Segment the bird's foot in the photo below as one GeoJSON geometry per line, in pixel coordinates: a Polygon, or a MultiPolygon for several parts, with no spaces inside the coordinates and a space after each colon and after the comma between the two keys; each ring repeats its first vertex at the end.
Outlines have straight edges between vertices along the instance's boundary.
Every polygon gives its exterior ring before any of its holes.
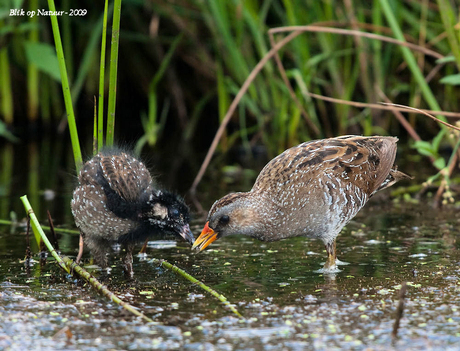
{"type": "Polygon", "coordinates": [[[332,266],[337,265],[335,266],[344,265],[342,266],[347,265],[351,264],[348,262],[340,261],[340,260],[336,258],[335,261],[335,263],[324,262],[320,263],[322,264],[326,267],[327,266],[332,266]]]}
{"type": "Polygon", "coordinates": [[[340,261],[340,260],[336,258],[335,263],[337,265],[349,265],[350,263],[342,261],[340,261]]]}
{"type": "Polygon", "coordinates": [[[124,264],[123,267],[124,275],[126,280],[132,280],[134,276],[134,272],[133,270],[132,263],[127,263],[129,264],[124,264]]]}
{"type": "Polygon", "coordinates": [[[315,273],[330,274],[338,273],[342,271],[336,266],[343,265],[348,265],[351,263],[340,261],[339,259],[335,258],[335,262],[332,258],[331,261],[328,257],[328,261],[324,264],[323,268],[314,271],[315,273]]]}
{"type": "Polygon", "coordinates": [[[314,271],[314,273],[327,274],[333,274],[341,272],[343,270],[341,270],[335,265],[330,266],[324,265],[323,268],[319,269],[314,271]]]}
{"type": "Polygon", "coordinates": [[[342,271],[336,266],[339,265],[348,264],[343,262],[342,262],[335,257],[335,253],[333,250],[332,253],[328,251],[328,256],[327,260],[324,264],[323,268],[320,269],[315,271],[315,273],[330,274],[334,274],[342,271]]]}
{"type": "Polygon", "coordinates": [[[148,256],[148,254],[144,252],[142,253],[138,253],[137,256],[139,259],[139,261],[145,261],[149,259],[148,256]]]}

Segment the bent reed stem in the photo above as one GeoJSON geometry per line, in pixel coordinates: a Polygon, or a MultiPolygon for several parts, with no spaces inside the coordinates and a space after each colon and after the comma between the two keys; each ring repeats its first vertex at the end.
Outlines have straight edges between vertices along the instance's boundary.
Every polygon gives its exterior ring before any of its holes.
{"type": "Polygon", "coordinates": [[[226,297],[209,287],[189,274],[180,268],[164,260],[154,258],[149,261],[153,263],[159,264],[165,268],[170,270],[179,275],[180,275],[194,284],[198,285],[200,287],[215,297],[224,304],[224,306],[231,310],[235,314],[240,318],[244,318],[233,305],[228,301],[226,297]]]}
{"type": "Polygon", "coordinates": [[[109,290],[94,277],[68,257],[60,257],[48,239],[40,225],[40,224],[34,212],[26,195],[25,195],[20,198],[23,203],[31,223],[33,231],[39,235],[52,255],[56,260],[60,267],[65,270],[69,274],[75,272],[93,286],[101,294],[122,307],[126,310],[148,322],[152,322],[154,321],[138,311],[132,306],[122,300],[109,290]]]}

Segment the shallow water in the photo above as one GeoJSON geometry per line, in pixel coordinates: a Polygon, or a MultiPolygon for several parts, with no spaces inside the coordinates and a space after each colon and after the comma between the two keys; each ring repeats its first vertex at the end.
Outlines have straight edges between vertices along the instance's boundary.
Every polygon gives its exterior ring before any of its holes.
{"type": "MultiPolygon", "coordinates": [[[[372,349],[377,350],[459,349],[460,341],[460,259],[458,239],[460,224],[458,209],[453,208],[436,211],[423,204],[396,204],[383,206],[371,201],[344,230],[337,241],[339,259],[350,264],[339,268],[343,271],[331,277],[314,273],[325,260],[326,254],[320,241],[296,238],[270,244],[243,237],[230,237],[217,241],[201,254],[192,253],[186,243],[150,243],[146,258],[135,258],[134,266],[136,283],[126,284],[118,261],[121,253],[116,252],[110,257],[114,265],[108,286],[122,298],[137,307],[156,322],[149,324],[129,315],[107,299],[99,295],[90,287],[63,273],[50,257],[43,266],[37,261],[29,269],[24,268],[25,239],[23,227],[13,231],[7,226],[0,226],[0,313],[2,324],[0,331],[0,349],[84,350],[137,349],[234,350],[372,349]],[[240,319],[205,291],[172,272],[148,262],[149,257],[166,259],[224,295],[245,318],[240,319]],[[400,286],[404,281],[408,284],[404,312],[397,338],[391,337],[400,286]]],[[[62,253],[75,257],[78,240],[76,235],[62,235],[60,239],[62,253]]],[[[204,223],[198,223],[193,226],[196,236],[204,223]]],[[[85,264],[90,261],[86,252],[85,264]]]]}

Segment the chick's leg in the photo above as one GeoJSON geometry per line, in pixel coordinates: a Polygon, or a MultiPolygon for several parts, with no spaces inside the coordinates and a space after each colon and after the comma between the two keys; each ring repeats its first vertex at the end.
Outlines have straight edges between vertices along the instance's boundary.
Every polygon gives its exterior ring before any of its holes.
{"type": "Polygon", "coordinates": [[[123,260],[123,266],[125,277],[128,279],[132,279],[134,275],[133,268],[133,258],[132,253],[134,248],[134,244],[130,243],[129,243],[125,245],[124,246],[126,250],[126,254],[123,260]]]}
{"type": "Polygon", "coordinates": [[[84,246],[83,234],[81,233],[80,232],[79,246],[79,250],[78,254],[76,258],[76,263],[79,264],[83,254],[84,246]]]}

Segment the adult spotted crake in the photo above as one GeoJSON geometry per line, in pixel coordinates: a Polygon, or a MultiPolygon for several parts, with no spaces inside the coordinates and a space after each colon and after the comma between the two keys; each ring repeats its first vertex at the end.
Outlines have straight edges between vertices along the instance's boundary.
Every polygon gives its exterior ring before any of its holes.
{"type": "Polygon", "coordinates": [[[342,229],[358,212],[375,193],[392,185],[399,180],[411,177],[399,171],[394,164],[398,138],[377,136],[370,137],[354,136],[342,136],[321,140],[309,141],[287,150],[269,162],[259,174],[252,189],[248,192],[230,194],[215,202],[209,212],[205,226],[201,234],[192,247],[201,251],[218,238],[234,234],[243,234],[265,241],[275,241],[291,237],[302,236],[320,239],[324,242],[328,256],[326,263],[321,271],[327,273],[338,272],[337,264],[342,263],[336,259],[336,238],[342,229]]]}

